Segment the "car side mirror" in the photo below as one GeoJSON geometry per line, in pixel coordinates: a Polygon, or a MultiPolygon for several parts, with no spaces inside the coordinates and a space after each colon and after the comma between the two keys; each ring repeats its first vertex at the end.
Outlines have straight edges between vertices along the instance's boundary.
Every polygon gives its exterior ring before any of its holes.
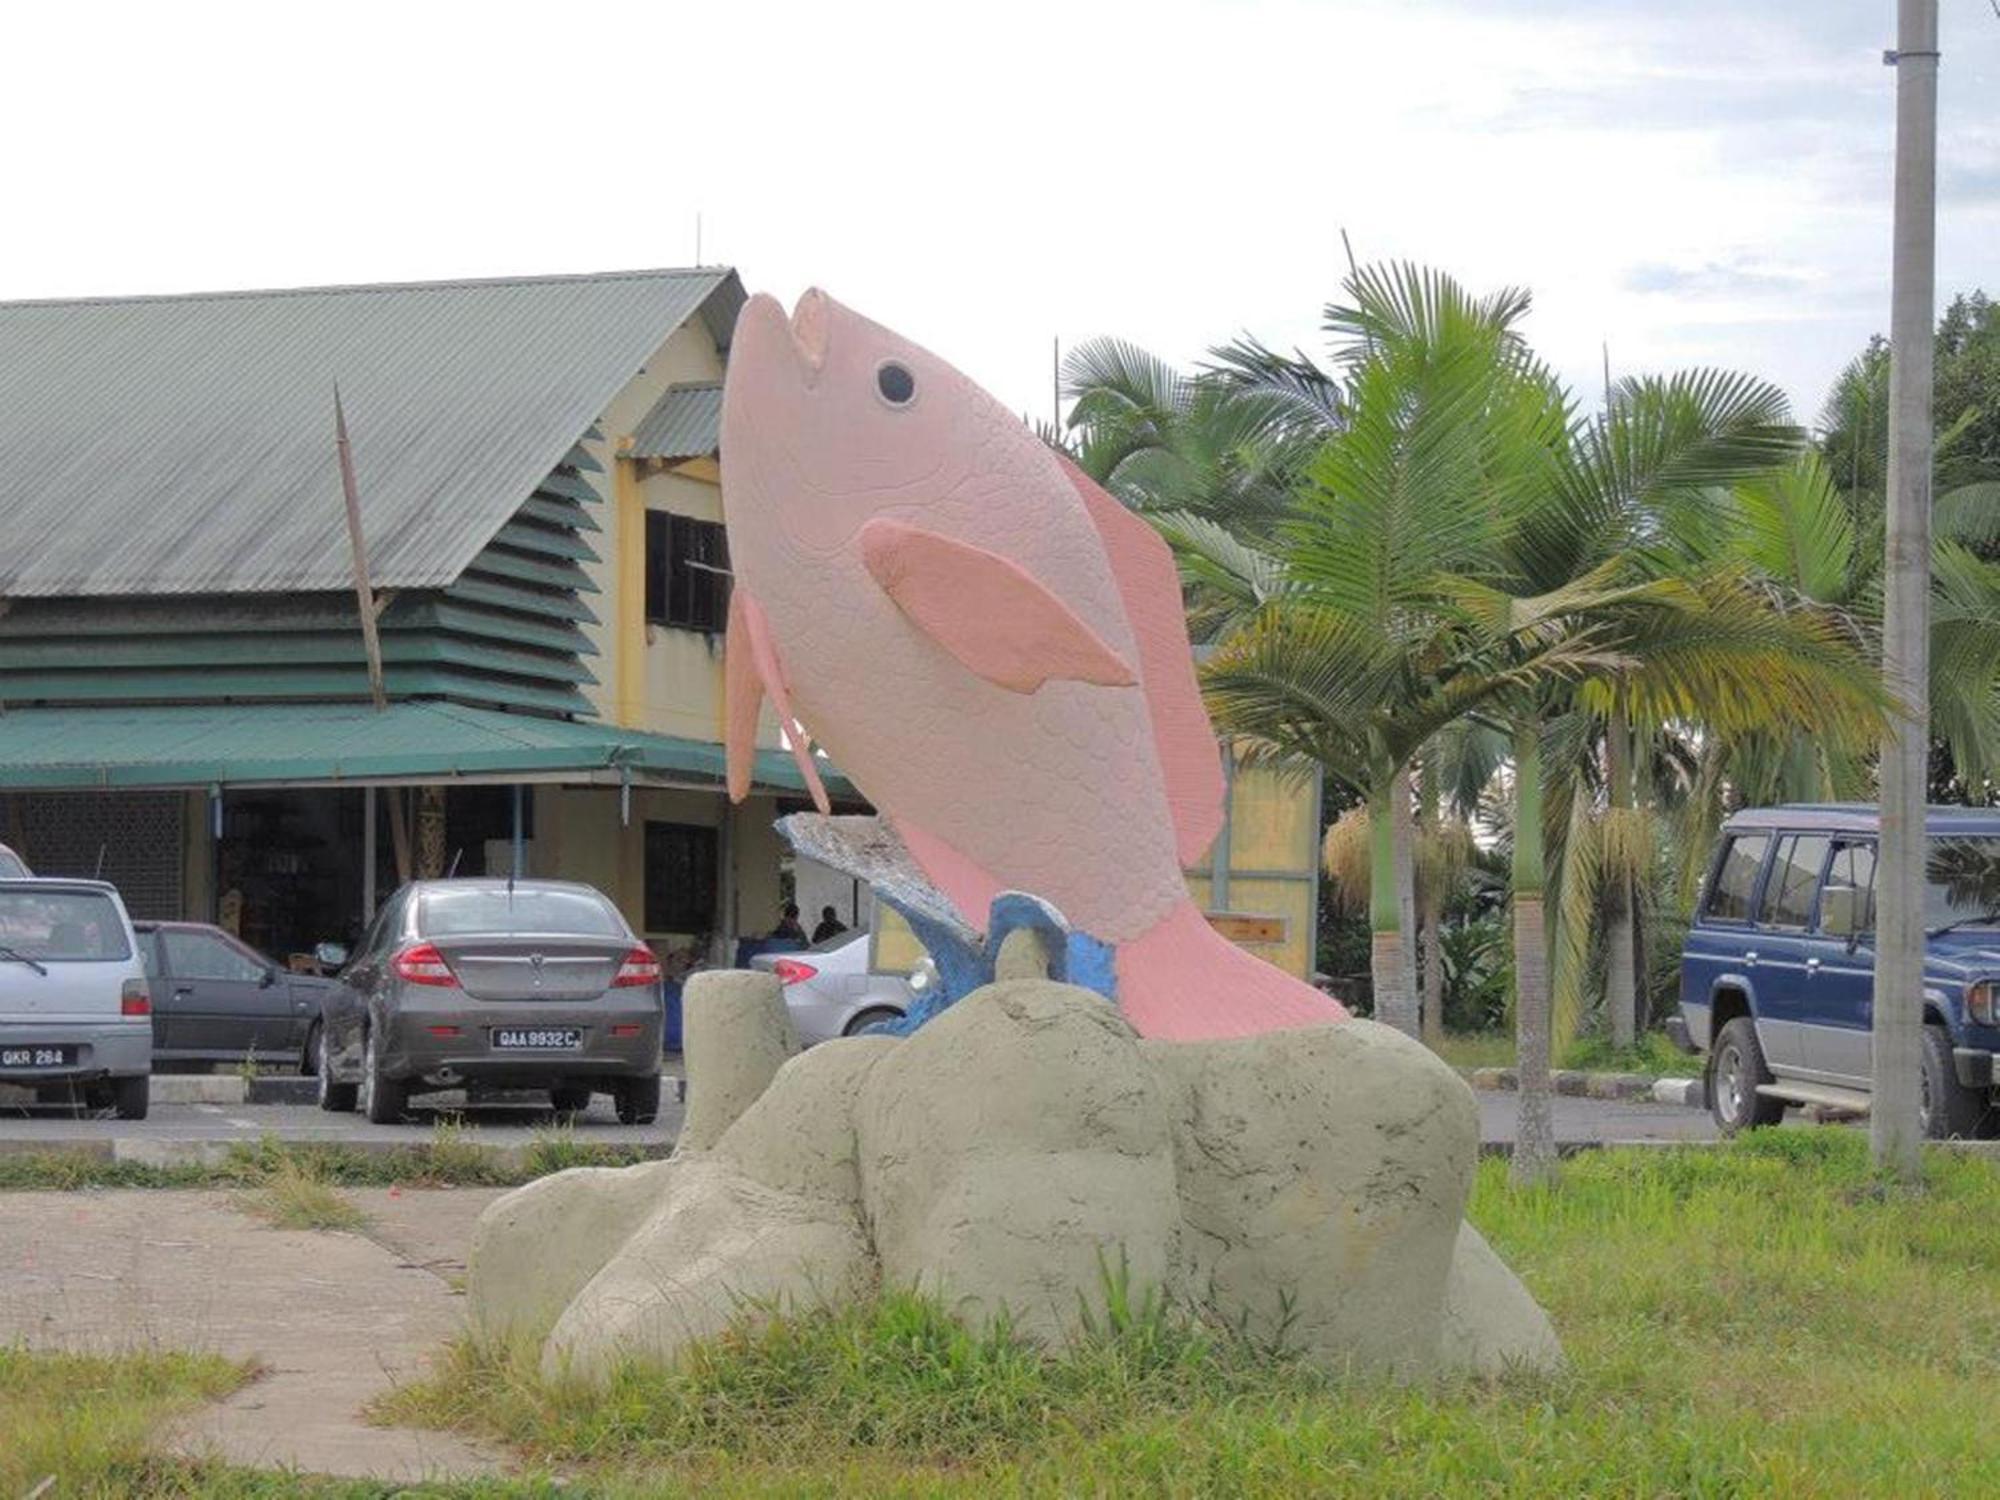
{"type": "Polygon", "coordinates": [[[314,950],[314,958],[324,967],[336,970],[344,966],[349,959],[349,950],[344,944],[328,941],[318,944],[314,950]]]}
{"type": "Polygon", "coordinates": [[[258,983],[260,988],[270,988],[277,982],[278,974],[274,968],[266,967],[261,973],[258,983]]]}

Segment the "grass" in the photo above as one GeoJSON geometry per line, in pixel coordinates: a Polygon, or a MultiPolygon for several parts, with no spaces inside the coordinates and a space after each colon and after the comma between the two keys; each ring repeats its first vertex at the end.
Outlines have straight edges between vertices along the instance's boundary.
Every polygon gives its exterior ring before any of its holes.
{"type": "MultiPolygon", "coordinates": [[[[1604,1038],[1589,1035],[1572,1042],[1557,1061],[1558,1067],[1583,1071],[1636,1073],[1650,1076],[1699,1077],[1703,1059],[1681,1052],[1660,1032],[1647,1032],[1631,1047],[1615,1048],[1604,1038]]],[[[1450,1065],[1460,1068],[1513,1067],[1515,1060],[1515,1039],[1509,1032],[1449,1033],[1438,1053],[1450,1065]]]]}
{"type": "Polygon", "coordinates": [[[972,1495],[1911,1496],[2000,1493],[1993,1395],[2000,1378],[2000,1171],[1982,1158],[1936,1153],[1920,1194],[1885,1186],[1872,1172],[1858,1131],[1764,1131],[1724,1148],[1600,1152],[1571,1159],[1553,1188],[1513,1189],[1498,1160],[1480,1166],[1469,1213],[1552,1312],[1570,1358],[1565,1373],[1400,1389],[1323,1375],[1136,1297],[1118,1283],[1092,1334],[1053,1354],[957,1324],[924,1298],[892,1293],[862,1307],[741,1327],[670,1370],[627,1368],[601,1393],[542,1379],[529,1349],[455,1346],[430,1378],[390,1393],[377,1416],[503,1437],[520,1448],[530,1477],[403,1489],[137,1459],[144,1424],[241,1376],[219,1362],[59,1365],[67,1356],[0,1356],[0,1433],[29,1432],[27,1443],[0,1443],[0,1496],[61,1471],[64,1495],[351,1500],[395,1494],[489,1500],[566,1495],[972,1495]]]}
{"type": "Polygon", "coordinates": [[[1857,1132],[1768,1132],[1723,1149],[1596,1153],[1570,1161],[1555,1189],[1512,1189],[1500,1161],[1481,1166],[1470,1213],[1551,1310],[1572,1362],[1566,1374],[1408,1389],[1339,1380],[1254,1350],[1158,1308],[1136,1310],[1068,1349],[1045,1355],[1004,1336],[972,1334],[917,1297],[890,1295],[863,1309],[798,1316],[711,1343],[676,1370],[627,1369],[601,1394],[542,1380],[529,1351],[458,1346],[432,1379],[392,1394],[381,1415],[510,1438],[533,1466],[580,1472],[605,1493],[1032,1494],[1917,1495],[2000,1491],[1992,1396],[2000,1370],[2000,1174],[1985,1160],[1937,1155],[1921,1196],[1882,1187],[1857,1132]]]}
{"type": "Polygon", "coordinates": [[[485,1147],[455,1123],[441,1122],[431,1134],[389,1151],[366,1151],[335,1143],[282,1143],[270,1137],[233,1145],[220,1161],[162,1166],[116,1161],[85,1150],[58,1148],[28,1152],[0,1152],[0,1192],[93,1188],[219,1188],[260,1189],[289,1174],[328,1186],[512,1186],[574,1166],[625,1166],[659,1154],[643,1147],[600,1145],[578,1140],[573,1131],[563,1126],[537,1131],[527,1146],[516,1152],[485,1147]]]}
{"type": "Polygon", "coordinates": [[[238,1206],[276,1228],[330,1231],[359,1231],[369,1223],[368,1215],[320,1176],[315,1166],[299,1158],[287,1156],[273,1167],[260,1184],[237,1195],[238,1206]]]}
{"type": "Polygon", "coordinates": [[[147,1456],[148,1442],[158,1423],[176,1413],[231,1393],[251,1375],[247,1368],[215,1356],[150,1352],[112,1357],[74,1354],[34,1354],[0,1346],[0,1496],[26,1496],[50,1476],[58,1481],[45,1492],[54,1500],[82,1496],[120,1496],[137,1492],[155,1466],[147,1456]]]}

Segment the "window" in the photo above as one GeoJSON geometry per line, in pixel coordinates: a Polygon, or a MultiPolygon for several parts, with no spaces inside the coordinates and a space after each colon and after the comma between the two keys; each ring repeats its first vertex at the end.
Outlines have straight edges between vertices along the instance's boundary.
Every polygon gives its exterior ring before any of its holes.
{"type": "Polygon", "coordinates": [[[720,632],[726,625],[730,583],[726,535],[723,525],[650,509],[646,516],[646,563],[645,608],[648,622],[701,631],[720,632]]]}
{"type": "Polygon", "coordinates": [[[593,891],[552,889],[523,884],[507,889],[464,885],[427,888],[420,900],[418,929],[425,937],[503,933],[557,934],[608,937],[624,937],[624,924],[606,900],[593,891]]]}
{"type": "Polygon", "coordinates": [[[1876,846],[1871,842],[1841,842],[1834,845],[1821,898],[1819,925],[1821,931],[1833,936],[1847,937],[1873,930],[1872,890],[1876,859],[1876,846]]]}
{"type": "Polygon", "coordinates": [[[1803,930],[1810,920],[1821,871],[1825,861],[1830,839],[1821,835],[1790,835],[1781,840],[1768,885],[1762,922],[1767,926],[1803,930]]]}
{"type": "Polygon", "coordinates": [[[1745,922],[1750,919],[1752,898],[1755,892],[1757,878],[1770,842],[1769,834],[1756,834],[1730,839],[1719,862],[1703,911],[1704,916],[1717,920],[1745,922]]]}
{"type": "Polygon", "coordinates": [[[645,827],[644,872],[644,918],[647,933],[703,934],[713,930],[717,909],[718,836],[713,827],[649,821],[645,827]]]}
{"type": "Polygon", "coordinates": [[[54,890],[34,887],[17,887],[0,893],[0,942],[24,959],[39,961],[107,961],[128,959],[131,953],[121,915],[108,898],[95,892],[54,890]]]}
{"type": "Polygon", "coordinates": [[[161,932],[168,972],[175,977],[252,983],[262,981],[268,966],[218,937],[199,932],[168,928],[161,932]]]}
{"type": "Polygon", "coordinates": [[[1929,929],[1950,923],[1962,926],[2000,926],[2000,837],[1985,835],[1950,835],[1930,837],[1925,872],[1926,880],[1924,922],[1929,929]]]}

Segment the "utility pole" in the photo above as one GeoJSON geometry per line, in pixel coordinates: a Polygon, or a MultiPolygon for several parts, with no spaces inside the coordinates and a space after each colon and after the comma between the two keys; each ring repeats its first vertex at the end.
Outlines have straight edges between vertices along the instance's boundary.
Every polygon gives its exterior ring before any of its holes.
{"type": "Polygon", "coordinates": [[[1874,982],[1871,1144],[1876,1164],[1908,1182],[1920,1177],[1920,1102],[1928,745],[1929,592],[1931,572],[1932,426],[1935,254],[1936,91],[1938,52],[1938,0],[1899,0],[1897,46],[1884,60],[1897,69],[1887,522],[1883,653],[1885,686],[1899,707],[1882,742],[1878,935],[1874,982]]]}

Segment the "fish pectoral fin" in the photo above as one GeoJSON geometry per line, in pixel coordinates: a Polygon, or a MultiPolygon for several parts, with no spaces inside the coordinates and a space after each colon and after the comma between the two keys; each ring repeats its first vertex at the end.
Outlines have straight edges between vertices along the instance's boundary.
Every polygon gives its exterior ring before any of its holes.
{"type": "Polygon", "coordinates": [[[817,809],[825,815],[832,808],[807,738],[793,713],[784,669],[763,610],[741,584],[732,589],[725,645],[725,737],[728,792],[732,801],[740,802],[750,789],[756,749],[757,720],[763,697],[769,694],[804,784],[817,809]]]}
{"type": "Polygon", "coordinates": [[[1062,601],[1016,563],[996,553],[901,522],[879,518],[861,528],[862,557],[872,577],[909,619],[974,674],[1011,691],[1029,694],[1051,679],[1080,681],[1103,686],[1132,686],[1139,680],[1133,668],[1062,601]]]}

